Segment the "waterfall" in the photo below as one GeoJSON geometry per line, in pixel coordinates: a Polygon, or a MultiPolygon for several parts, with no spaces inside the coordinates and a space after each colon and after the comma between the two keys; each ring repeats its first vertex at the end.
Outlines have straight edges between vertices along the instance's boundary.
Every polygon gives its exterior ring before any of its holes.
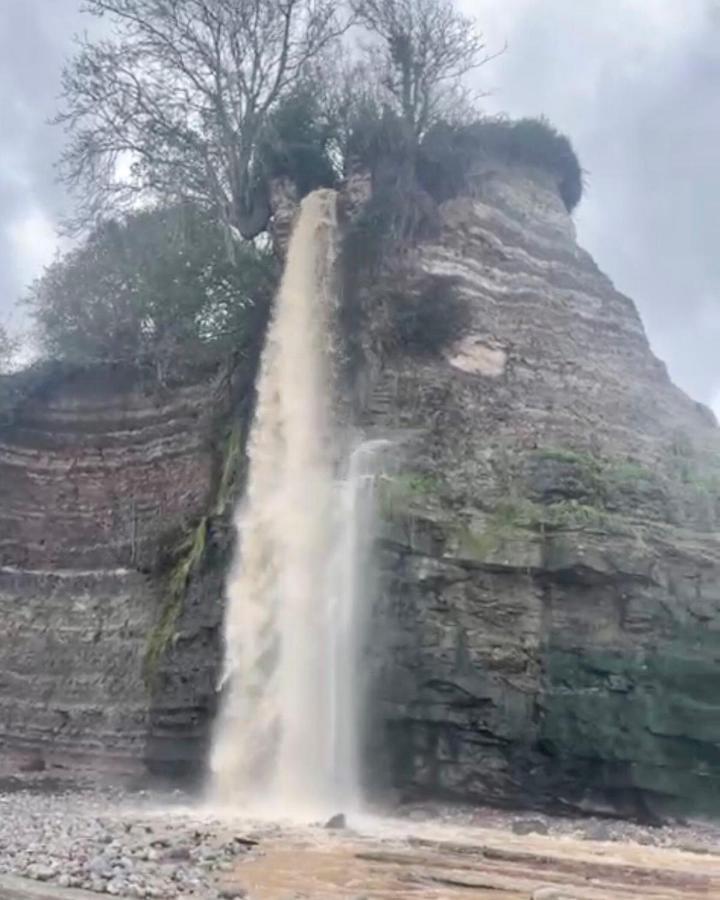
{"type": "Polygon", "coordinates": [[[375,482],[383,452],[389,444],[384,439],[361,442],[350,454],[344,475],[338,487],[335,545],[330,560],[326,593],[326,638],[329,730],[327,749],[336,803],[344,809],[357,808],[361,800],[360,769],[360,749],[362,742],[363,709],[367,688],[360,666],[364,639],[369,629],[369,606],[373,593],[372,539],[375,531],[375,482]]]}
{"type": "Polygon", "coordinates": [[[257,387],[257,410],[250,438],[247,491],[237,515],[238,548],[227,586],[223,696],[211,760],[215,800],[282,815],[322,815],[357,803],[359,720],[363,691],[358,672],[365,595],[361,582],[371,531],[372,468],[376,441],[362,444],[341,460],[347,443],[333,422],[336,293],[334,289],[336,194],[323,189],[305,197],[291,238],[286,266],[266,340],[257,387]]]}

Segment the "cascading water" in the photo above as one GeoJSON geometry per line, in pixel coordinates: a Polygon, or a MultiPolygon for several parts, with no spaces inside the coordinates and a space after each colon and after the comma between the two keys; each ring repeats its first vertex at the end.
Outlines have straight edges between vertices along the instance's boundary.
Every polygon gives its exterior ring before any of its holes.
{"type": "Polygon", "coordinates": [[[334,781],[335,798],[344,809],[356,808],[360,802],[361,788],[359,780],[360,764],[359,753],[362,741],[363,708],[367,687],[360,668],[363,639],[368,631],[369,604],[374,586],[371,554],[375,520],[375,482],[383,452],[388,445],[383,439],[362,442],[351,452],[344,476],[338,486],[337,525],[333,554],[330,560],[326,593],[326,643],[329,710],[328,752],[334,781]]]}
{"type": "Polygon", "coordinates": [[[258,385],[258,404],[249,447],[247,496],[238,514],[238,543],[235,566],[227,587],[223,700],[211,761],[215,800],[280,815],[316,815],[354,806],[358,800],[358,724],[364,688],[357,672],[366,596],[362,584],[372,528],[372,480],[378,442],[367,442],[354,449],[344,467],[339,459],[340,436],[333,424],[335,315],[337,308],[333,274],[335,257],[336,193],[324,189],[305,198],[290,242],[286,266],[264,350],[258,385]]]}

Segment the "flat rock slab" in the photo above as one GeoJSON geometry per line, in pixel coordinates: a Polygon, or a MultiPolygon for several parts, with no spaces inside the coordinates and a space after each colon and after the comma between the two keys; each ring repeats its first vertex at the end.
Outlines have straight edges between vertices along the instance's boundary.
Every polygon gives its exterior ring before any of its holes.
{"type": "MultiPolygon", "coordinates": [[[[25,878],[13,876],[0,876],[0,900],[98,900],[99,894],[94,892],[70,888],[64,888],[45,882],[41,882],[25,878]]],[[[115,900],[129,900],[116,895],[115,900]]]]}
{"type": "Polygon", "coordinates": [[[689,900],[720,896],[720,856],[700,856],[669,848],[646,847],[629,843],[607,844],[537,835],[519,836],[507,832],[467,830],[462,839],[422,838],[323,833],[299,835],[279,834],[263,842],[263,853],[248,857],[235,868],[234,876],[245,885],[252,900],[281,900],[302,893],[316,900],[337,900],[338,896],[371,900],[462,900],[467,896],[483,900],[689,900]]]}

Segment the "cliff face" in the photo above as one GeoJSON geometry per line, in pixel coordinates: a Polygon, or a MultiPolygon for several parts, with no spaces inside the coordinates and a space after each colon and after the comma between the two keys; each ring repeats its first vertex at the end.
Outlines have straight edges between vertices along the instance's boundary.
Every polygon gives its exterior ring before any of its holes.
{"type": "MultiPolygon", "coordinates": [[[[711,414],[677,390],[651,352],[636,310],[576,244],[573,226],[551,177],[536,169],[485,164],[477,170],[473,190],[441,206],[439,236],[419,247],[416,265],[428,274],[453,277],[469,312],[463,334],[442,352],[416,356],[398,349],[361,373],[361,425],[397,439],[398,463],[379,485],[383,522],[379,551],[382,577],[369,656],[373,685],[370,749],[373,776],[411,796],[647,814],[678,809],[720,811],[720,706],[716,689],[720,634],[720,434],[711,414]]],[[[199,772],[216,700],[223,574],[232,547],[231,496],[218,500],[218,457],[211,445],[212,420],[227,411],[209,385],[147,391],[125,374],[110,372],[66,376],[23,401],[13,423],[0,428],[0,617],[0,738],[3,749],[146,760],[154,771],[199,772]],[[167,537],[188,531],[203,551],[175,608],[168,607],[167,583],[155,573],[155,561],[167,537]],[[153,677],[146,685],[142,671],[150,646],[156,650],[153,677]]],[[[233,387],[238,458],[249,426],[252,364],[233,387]]],[[[350,216],[367,201],[367,183],[358,175],[344,197],[350,216]]]]}
{"type": "Polygon", "coordinates": [[[444,204],[440,239],[419,248],[423,269],[455,277],[469,306],[471,325],[441,359],[421,360],[398,356],[387,361],[370,392],[364,424],[406,436],[402,468],[384,487],[386,526],[382,544],[384,583],[373,646],[380,708],[375,727],[384,727],[393,780],[408,796],[424,795],[646,814],[668,809],[720,809],[720,706],[715,689],[720,641],[720,435],[711,413],[673,387],[662,364],[653,356],[633,303],[617,292],[575,240],[574,228],[551,178],[537,170],[486,165],[478,171],[473,194],[444,204]]]}
{"type": "Polygon", "coordinates": [[[207,387],[147,392],[127,373],[105,370],[43,378],[23,402],[12,422],[0,430],[0,618],[3,630],[0,645],[0,747],[7,754],[34,752],[53,758],[86,757],[124,765],[143,756],[147,730],[148,692],[142,675],[147,646],[163,602],[159,586],[150,575],[162,542],[203,509],[210,484],[211,458],[208,441],[207,387]]]}

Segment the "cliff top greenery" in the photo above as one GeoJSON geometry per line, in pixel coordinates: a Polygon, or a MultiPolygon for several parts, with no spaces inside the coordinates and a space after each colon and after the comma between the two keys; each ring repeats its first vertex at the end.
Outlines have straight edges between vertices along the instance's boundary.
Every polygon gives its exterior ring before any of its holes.
{"type": "Polygon", "coordinates": [[[569,209],[580,199],[579,170],[568,142],[541,121],[525,120],[517,124],[480,118],[478,108],[479,71],[499,53],[489,49],[475,19],[460,12],[455,0],[312,0],[190,0],[163,4],[148,0],[85,0],[85,12],[105,19],[102,39],[84,38],[63,73],[61,109],[56,119],[69,133],[59,172],[79,200],[79,227],[137,208],[138,199],[162,206],[185,201],[205,210],[241,237],[251,239],[264,231],[271,215],[269,181],[274,174],[289,174],[303,192],[342,176],[354,157],[386,151],[384,125],[401,134],[404,149],[418,148],[439,125],[456,129],[455,151],[459,144],[546,167],[559,174],[569,209]],[[459,124],[475,122],[469,130],[459,124]]]}
{"type": "Polygon", "coordinates": [[[468,79],[493,58],[475,21],[459,12],[453,0],[351,0],[346,6],[325,0],[186,0],[182,3],[159,3],[149,0],[85,0],[86,13],[105,19],[102,39],[82,38],[62,77],[62,106],[57,118],[69,136],[59,171],[78,201],[79,214],[69,225],[82,241],[48,268],[26,297],[35,322],[37,342],[45,356],[79,362],[132,362],[155,366],[161,378],[172,368],[213,364],[256,331],[251,310],[262,308],[274,291],[277,274],[265,236],[271,219],[271,184],[279,176],[293,181],[299,197],[319,186],[338,186],[358,165],[372,172],[374,193],[386,205],[383,212],[374,207],[364,223],[369,244],[383,244],[389,235],[408,244],[424,234],[442,201],[463,191],[478,160],[494,159],[550,171],[569,211],[582,195],[582,172],[569,141],[543,120],[482,117],[468,79]]]}
{"type": "Polygon", "coordinates": [[[45,275],[32,286],[26,301],[35,320],[38,341],[45,356],[81,364],[108,363],[152,367],[161,382],[183,371],[203,370],[239,351],[251,335],[256,317],[267,305],[274,289],[276,263],[271,253],[248,242],[237,246],[229,253],[224,230],[205,213],[187,204],[135,213],[122,221],[104,221],[85,241],[46,269],[45,275]]]}
{"type": "Polygon", "coordinates": [[[572,212],[581,200],[583,189],[583,173],[578,159],[569,139],[560,133],[544,118],[524,118],[516,121],[503,116],[479,118],[467,125],[455,126],[440,122],[432,129],[422,142],[419,165],[421,180],[433,194],[441,199],[461,192],[474,163],[482,159],[543,169],[556,179],[560,195],[568,211],[572,212]]]}

